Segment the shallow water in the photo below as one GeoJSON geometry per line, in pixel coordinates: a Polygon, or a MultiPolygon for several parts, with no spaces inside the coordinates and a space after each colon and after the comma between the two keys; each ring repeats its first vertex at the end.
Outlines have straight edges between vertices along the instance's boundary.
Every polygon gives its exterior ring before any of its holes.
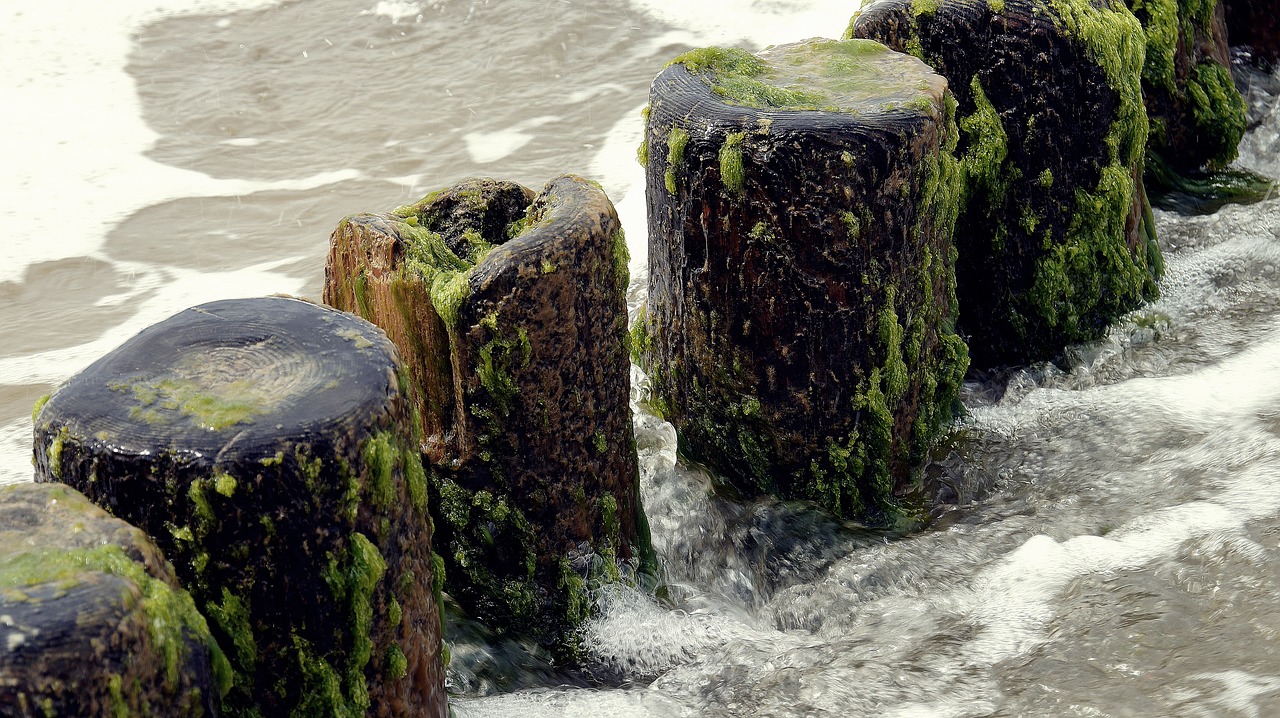
{"type": "MultiPolygon", "coordinates": [[[[871,713],[893,716],[1265,716],[1280,710],[1280,378],[1280,198],[1195,218],[1156,213],[1168,266],[1161,300],[1132,314],[1102,342],[1073,350],[1069,371],[1046,365],[965,390],[970,411],[928,469],[944,502],[929,528],[903,537],[839,523],[805,505],[733,499],[713,490],[711,476],[676,461],[673,430],[643,408],[643,376],[636,370],[634,404],[645,501],[670,588],[662,602],[641,591],[617,587],[599,596],[604,610],[585,635],[593,658],[582,672],[557,673],[518,643],[497,641],[476,625],[458,623],[450,682],[460,716],[815,716],[871,713]]],[[[736,0],[697,4],[496,0],[463,2],[194,2],[159,13],[139,1],[24,11],[0,31],[6,95],[4,151],[15,160],[0,185],[10,237],[0,256],[0,483],[30,480],[30,403],[143,327],[200,301],[281,292],[319,296],[328,233],[345,213],[392,208],[465,176],[489,175],[537,186],[566,170],[600,180],[619,207],[633,255],[632,307],[642,300],[644,241],[641,171],[633,159],[649,82],[664,62],[690,46],[717,43],[749,47],[842,31],[853,6],[817,0],[736,0]]],[[[1254,127],[1242,146],[1242,164],[1280,175],[1280,110],[1258,77],[1254,127]]]]}

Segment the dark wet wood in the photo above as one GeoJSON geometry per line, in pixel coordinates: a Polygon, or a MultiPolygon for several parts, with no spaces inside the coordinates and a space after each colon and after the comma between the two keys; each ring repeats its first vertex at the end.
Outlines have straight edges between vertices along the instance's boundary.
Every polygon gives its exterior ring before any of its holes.
{"type": "Polygon", "coordinates": [[[501,629],[532,636],[571,659],[571,632],[590,611],[578,584],[601,578],[600,560],[635,565],[648,551],[648,534],[639,505],[638,471],[629,411],[629,366],[626,349],[626,247],[614,208],[598,185],[568,174],[550,181],[537,196],[513,183],[472,179],[388,215],[359,215],[346,219],[332,235],[324,299],[384,327],[411,360],[411,372],[422,398],[425,456],[429,458],[437,545],[446,565],[445,588],[466,610],[501,629]],[[420,228],[446,239],[454,256],[445,263],[416,268],[409,262],[420,228]],[[440,270],[466,285],[458,297],[456,318],[442,318],[434,303],[430,283],[440,270]],[[450,198],[470,196],[469,215],[450,198]],[[475,257],[470,242],[487,247],[475,257]],[[468,232],[471,241],[448,240],[468,232]]]}
{"type": "Polygon", "coordinates": [[[1231,46],[1247,46],[1254,62],[1265,68],[1274,69],[1280,62],[1280,15],[1273,0],[1221,0],[1218,5],[1223,6],[1227,40],[1231,46]]]}
{"type": "MultiPolygon", "coordinates": [[[[828,110],[749,107],[716,91],[717,80],[676,60],[652,84],[646,135],[650,278],[642,362],[651,379],[655,407],[676,426],[682,453],[726,476],[741,491],[815,500],[838,515],[885,521],[899,510],[893,495],[910,483],[912,466],[951,419],[955,392],[968,361],[954,328],[951,231],[958,188],[949,142],[955,141],[945,82],[921,62],[865,41],[856,41],[866,75],[893,77],[886,87],[860,86],[817,103],[837,105],[828,110]],[[735,176],[733,153],[741,153],[741,182],[735,176]],[[670,149],[687,136],[680,159],[670,149]],[[903,369],[890,390],[888,375],[903,369]]],[[[771,69],[760,78],[772,82],[775,67],[820,75],[823,66],[803,59],[810,51],[842,53],[821,41],[808,41],[760,53],[771,69]]],[[[822,91],[799,83],[783,89],[822,91]]]]}
{"type": "Polygon", "coordinates": [[[221,690],[214,676],[213,659],[224,661],[206,626],[157,547],[138,529],[110,516],[76,491],[62,485],[22,484],[0,487],[0,716],[17,716],[164,715],[219,716],[221,690]],[[164,612],[169,605],[188,607],[185,615],[164,612]]]}
{"type": "Polygon", "coordinates": [[[356,317],[291,298],[218,301],[190,309],[147,329],[81,372],[55,393],[35,419],[37,480],[65,482],[83,491],[98,505],[146,530],[165,551],[232,662],[236,681],[224,704],[230,715],[283,715],[293,710],[381,715],[445,715],[439,615],[432,589],[431,535],[412,409],[394,347],[380,330],[356,317]]]}

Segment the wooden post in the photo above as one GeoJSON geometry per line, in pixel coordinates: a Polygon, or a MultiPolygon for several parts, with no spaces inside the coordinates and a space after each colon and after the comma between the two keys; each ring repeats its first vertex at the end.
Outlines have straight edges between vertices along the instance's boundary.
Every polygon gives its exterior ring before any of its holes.
{"type": "Polygon", "coordinates": [[[848,32],[918,55],[949,80],[959,102],[959,154],[965,196],[956,229],[958,260],[956,269],[962,333],[967,337],[975,366],[982,369],[1053,359],[1069,344],[1100,338],[1112,321],[1155,295],[1162,262],[1141,177],[1147,128],[1140,81],[1144,43],[1143,31],[1128,9],[1111,0],[1095,6],[1092,0],[880,0],[856,14],[848,32]]]}
{"type": "Polygon", "coordinates": [[[230,686],[230,667],[188,593],[181,588],[158,548],[140,530],[104,512],[74,490],[62,485],[23,484],[0,487],[0,713],[6,716],[219,715],[220,698],[230,686]]]}
{"type": "Polygon", "coordinates": [[[638,469],[630,418],[625,295],[628,262],[625,241],[614,208],[598,185],[567,174],[550,181],[539,195],[508,181],[469,180],[386,215],[358,215],[344,219],[333,234],[326,272],[325,301],[385,327],[411,362],[410,373],[418,387],[438,549],[446,566],[446,590],[468,611],[499,628],[532,636],[567,660],[574,656],[574,629],[592,612],[589,583],[618,576],[619,567],[649,562],[648,533],[639,502],[638,469]]]}
{"type": "Polygon", "coordinates": [[[952,230],[959,195],[952,100],[944,80],[919,61],[869,41],[811,40],[753,54],[716,47],[693,51],[676,59],[653,81],[641,160],[647,171],[650,279],[648,305],[635,341],[653,384],[656,406],[677,428],[682,452],[721,471],[743,491],[814,500],[838,515],[890,521],[899,510],[895,497],[940,431],[949,425],[968,354],[955,332],[952,230]]]}
{"type": "MultiPolygon", "coordinates": [[[[1150,124],[1147,178],[1153,192],[1171,186],[1162,177],[1167,173],[1188,174],[1204,169],[1221,170],[1236,158],[1238,145],[1246,127],[1246,107],[1231,77],[1224,2],[1189,2],[1185,0],[1127,0],[1129,6],[1142,25],[1146,38],[1146,50],[1142,73],[1142,89],[1150,124]]],[[[1276,9],[1272,6],[1267,14],[1274,18],[1276,9]]]]}
{"type": "Polygon", "coordinates": [[[145,330],[86,369],[53,394],[34,419],[37,480],[69,483],[108,511],[143,528],[164,550],[230,658],[235,680],[224,706],[230,715],[352,715],[443,716],[448,713],[440,654],[440,616],[434,584],[426,483],[419,456],[408,383],[392,344],[379,329],[355,317],[295,299],[265,298],[214,302],[187,310],[145,330]]]}

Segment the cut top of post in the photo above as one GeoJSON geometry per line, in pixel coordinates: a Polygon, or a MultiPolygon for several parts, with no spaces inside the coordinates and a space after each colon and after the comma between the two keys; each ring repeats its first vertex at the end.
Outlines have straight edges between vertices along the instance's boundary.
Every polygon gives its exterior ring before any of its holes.
{"type": "Polygon", "coordinates": [[[693,50],[678,57],[667,66],[680,65],[704,82],[716,97],[727,104],[764,110],[836,112],[850,114],[877,114],[899,110],[915,112],[926,111],[940,101],[947,87],[946,80],[917,58],[893,51],[876,41],[812,38],[801,42],[772,46],[755,56],[741,49],[712,47],[693,50]]]}

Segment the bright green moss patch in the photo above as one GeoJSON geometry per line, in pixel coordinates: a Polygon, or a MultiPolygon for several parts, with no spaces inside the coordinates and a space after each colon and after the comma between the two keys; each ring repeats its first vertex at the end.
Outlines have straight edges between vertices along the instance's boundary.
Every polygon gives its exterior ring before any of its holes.
{"type": "Polygon", "coordinates": [[[636,155],[638,163],[643,167],[647,168],[649,160],[648,136],[649,128],[649,118],[651,110],[650,106],[646,105],[642,111],[642,121],[641,125],[644,133],[637,149],[636,155]]]}
{"type": "Polygon", "coordinates": [[[398,645],[393,643],[387,648],[384,660],[385,668],[385,675],[392,680],[397,680],[407,676],[407,660],[404,654],[398,645]]]}
{"type": "Polygon", "coordinates": [[[374,506],[384,510],[391,506],[396,497],[395,484],[395,471],[402,461],[402,455],[395,436],[388,432],[380,432],[367,440],[363,449],[363,460],[370,469],[370,480],[366,488],[374,506]]]}
{"type": "Polygon", "coordinates": [[[221,472],[215,472],[213,479],[214,487],[217,492],[223,496],[229,498],[233,496],[237,487],[237,481],[234,476],[221,472]]]}
{"type": "Polygon", "coordinates": [[[689,138],[687,131],[678,127],[671,127],[667,137],[667,167],[664,173],[664,184],[668,192],[674,194],[677,189],[677,178],[684,161],[684,154],[689,138]]]}
{"type": "Polygon", "coordinates": [[[50,394],[45,394],[36,400],[33,406],[31,416],[33,424],[35,423],[36,419],[44,405],[48,402],[52,395],[50,394]]]}
{"type": "Polygon", "coordinates": [[[482,325],[488,327],[492,338],[480,348],[478,365],[476,369],[481,385],[486,391],[492,403],[492,411],[497,418],[503,418],[510,413],[520,388],[515,379],[515,371],[529,367],[532,355],[532,348],[526,329],[518,326],[515,331],[505,335],[499,333],[497,314],[491,314],[482,321],[482,325]]]}
{"type": "Polygon", "coordinates": [[[747,133],[739,132],[727,134],[719,152],[719,162],[721,183],[732,193],[738,194],[743,191],[745,183],[745,175],[742,145],[747,133]]]}
{"type": "Polygon", "coordinates": [[[63,471],[62,460],[62,456],[66,442],[70,437],[70,429],[66,426],[62,426],[49,445],[48,452],[49,465],[50,471],[54,478],[62,478],[63,471]]]}
{"type": "Polygon", "coordinates": [[[895,287],[889,286],[886,290],[884,303],[879,314],[877,331],[885,355],[884,366],[885,392],[889,400],[896,403],[906,391],[908,382],[907,368],[902,356],[903,330],[895,310],[895,287]]]}
{"type": "Polygon", "coordinates": [[[234,647],[237,673],[249,676],[253,674],[257,660],[257,647],[250,621],[250,611],[241,598],[231,593],[225,586],[222,591],[222,603],[210,601],[205,604],[205,614],[216,623],[223,632],[229,636],[234,647]]]}
{"type": "Polygon", "coordinates": [[[1236,158],[1240,141],[1243,136],[1246,124],[1246,109],[1243,99],[1237,90],[1227,69],[1214,61],[1205,61],[1196,66],[1187,81],[1187,89],[1199,135],[1207,140],[1211,148],[1210,166],[1217,168],[1224,167],[1236,158]]]}
{"type": "Polygon", "coordinates": [[[1179,36],[1178,0],[1129,0],[1130,8],[1140,21],[1144,31],[1146,43],[1142,79],[1152,87],[1159,87],[1170,93],[1176,93],[1175,58],[1179,36]]]}
{"type": "Polygon", "coordinates": [[[427,479],[418,452],[411,449],[404,452],[405,460],[405,474],[406,486],[412,506],[419,514],[425,516],[428,508],[427,487],[427,479]]]}
{"type": "Polygon", "coordinates": [[[652,349],[652,339],[649,329],[649,318],[646,306],[641,306],[634,321],[629,330],[629,344],[630,356],[632,363],[643,367],[645,358],[652,349]]]}
{"type": "Polygon", "coordinates": [[[912,0],[911,6],[912,14],[917,17],[924,15],[932,15],[936,13],[939,5],[938,0],[912,0]]]}
{"type": "MultiPolygon", "coordinates": [[[[669,64],[680,64],[706,81],[713,93],[729,104],[761,109],[794,111],[819,110],[856,113],[910,106],[929,90],[928,81],[923,88],[918,82],[925,77],[918,65],[903,62],[879,43],[858,39],[833,40],[813,39],[767,50],[762,58],[734,48],[704,48],[681,55],[669,64]]],[[[936,10],[936,0],[915,0],[924,7],[932,3],[936,10]]]]}
{"type": "Polygon", "coordinates": [[[810,91],[780,87],[765,82],[760,79],[769,75],[769,67],[764,60],[741,49],[710,47],[690,51],[671,61],[668,65],[682,64],[691,72],[708,76],[712,81],[712,90],[730,103],[759,108],[813,108],[824,102],[826,97],[810,91]]]}
{"type": "Polygon", "coordinates": [[[973,112],[959,120],[959,129],[964,132],[968,140],[967,147],[960,161],[963,178],[962,186],[966,197],[980,197],[987,206],[995,208],[1001,206],[1008,189],[1010,170],[1006,163],[1008,156],[1008,139],[999,113],[987,97],[976,73],[970,83],[974,106],[973,112]]]}

